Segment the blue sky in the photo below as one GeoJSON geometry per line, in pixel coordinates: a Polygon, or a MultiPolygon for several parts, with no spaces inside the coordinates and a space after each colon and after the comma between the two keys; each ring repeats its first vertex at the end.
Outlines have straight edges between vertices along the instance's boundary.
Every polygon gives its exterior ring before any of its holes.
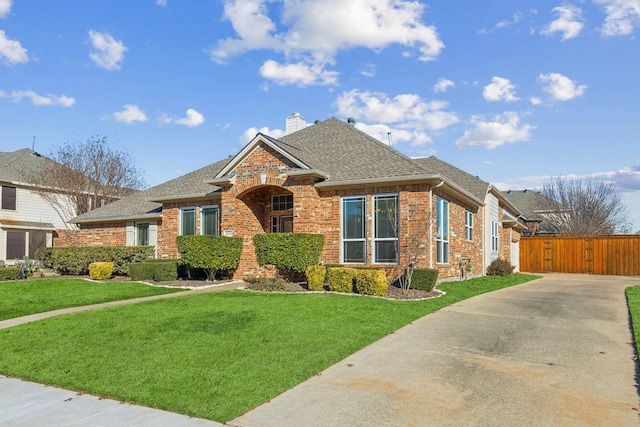
{"type": "Polygon", "coordinates": [[[311,123],[331,117],[355,118],[358,127],[387,143],[389,131],[394,148],[412,157],[435,155],[503,189],[539,188],[550,176],[600,177],[613,183],[629,205],[633,231],[640,230],[640,46],[640,0],[414,2],[403,0],[245,0],[185,1],[170,0],[100,1],[0,0],[0,152],[32,147],[45,155],[62,143],[105,135],[112,147],[130,152],[152,186],[236,153],[259,130],[275,137],[282,136],[286,117],[297,111],[311,123]]]}

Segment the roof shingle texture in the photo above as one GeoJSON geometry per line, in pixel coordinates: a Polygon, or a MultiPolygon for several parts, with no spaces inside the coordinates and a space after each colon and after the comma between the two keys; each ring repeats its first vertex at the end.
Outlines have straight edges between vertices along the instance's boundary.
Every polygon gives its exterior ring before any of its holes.
{"type": "Polygon", "coordinates": [[[33,178],[38,171],[50,166],[54,161],[29,149],[23,149],[12,152],[0,152],[0,182],[30,184],[34,184],[33,178]]]}
{"type": "Polygon", "coordinates": [[[476,176],[470,174],[434,156],[429,156],[431,157],[412,159],[430,173],[436,173],[455,183],[460,187],[468,191],[480,200],[484,200],[489,190],[490,184],[482,180],[476,176]]]}

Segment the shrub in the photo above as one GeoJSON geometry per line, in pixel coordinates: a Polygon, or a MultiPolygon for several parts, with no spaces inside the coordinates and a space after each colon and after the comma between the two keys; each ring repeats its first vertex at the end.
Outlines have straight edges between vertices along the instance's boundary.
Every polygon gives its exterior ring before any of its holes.
{"type": "Polygon", "coordinates": [[[326,270],[325,266],[315,265],[317,266],[309,266],[306,271],[307,282],[309,290],[322,290],[325,282],[326,270]]]}
{"type": "Polygon", "coordinates": [[[111,279],[114,268],[114,262],[94,262],[89,265],[89,274],[92,279],[97,280],[102,280],[111,279]]]}
{"type": "Polygon", "coordinates": [[[284,279],[280,277],[270,278],[263,278],[265,277],[257,278],[246,278],[245,280],[248,284],[247,289],[266,291],[285,291],[287,287],[287,283],[284,279]]]}
{"type": "Polygon", "coordinates": [[[325,270],[325,275],[324,282],[327,283],[328,281],[328,273],[329,269],[334,268],[344,268],[344,265],[340,264],[326,264],[324,265],[326,272],[325,270]]]}
{"type": "Polygon", "coordinates": [[[379,269],[357,269],[355,276],[355,287],[357,292],[364,295],[384,296],[387,294],[388,284],[385,272],[379,269]]]}
{"type": "Polygon", "coordinates": [[[417,268],[413,270],[411,284],[410,288],[422,290],[431,291],[435,288],[438,276],[438,270],[434,269],[421,269],[417,268]]]}
{"type": "Polygon", "coordinates": [[[307,267],[319,264],[320,258],[324,245],[324,236],[320,234],[292,233],[264,233],[254,235],[254,244],[256,252],[256,257],[259,265],[273,265],[282,270],[303,273],[306,271],[307,267]]]}
{"type": "Polygon", "coordinates": [[[113,275],[128,275],[128,263],[144,261],[154,257],[154,246],[97,246],[95,247],[64,247],[50,248],[51,252],[51,261],[47,261],[58,273],[68,275],[79,275],[88,274],[88,267],[91,262],[114,262],[114,268],[113,275]]]}
{"type": "Polygon", "coordinates": [[[340,268],[329,268],[327,274],[329,290],[338,292],[353,293],[354,281],[357,270],[352,268],[347,268],[344,267],[340,268]]]}
{"type": "Polygon", "coordinates": [[[50,269],[54,269],[53,262],[53,247],[40,247],[35,251],[34,258],[39,261],[40,261],[43,266],[50,269]]]}
{"type": "Polygon", "coordinates": [[[16,280],[21,278],[21,269],[19,268],[11,267],[8,267],[4,268],[0,268],[0,280],[16,280]]]}
{"type": "Polygon", "coordinates": [[[176,241],[178,250],[180,254],[180,263],[188,265],[191,268],[203,268],[207,270],[207,279],[212,281],[217,270],[233,270],[237,268],[241,255],[243,243],[242,238],[238,237],[234,237],[211,235],[205,235],[203,236],[178,236],[176,241]]]}
{"type": "Polygon", "coordinates": [[[487,275],[494,276],[503,276],[510,275],[513,271],[515,267],[511,265],[509,261],[500,258],[496,258],[498,259],[493,260],[487,269],[487,275]]]}
{"type": "Polygon", "coordinates": [[[156,260],[151,260],[139,263],[133,263],[129,264],[129,275],[132,280],[141,281],[145,280],[164,281],[170,281],[178,279],[178,260],[172,259],[158,259],[156,260]]]}

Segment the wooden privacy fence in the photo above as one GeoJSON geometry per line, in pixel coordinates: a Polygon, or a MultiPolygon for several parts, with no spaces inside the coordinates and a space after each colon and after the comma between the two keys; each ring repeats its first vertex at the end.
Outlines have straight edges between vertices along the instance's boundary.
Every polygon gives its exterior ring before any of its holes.
{"type": "Polygon", "coordinates": [[[551,272],[631,276],[640,276],[640,235],[617,235],[615,236],[574,237],[523,237],[520,241],[520,270],[524,272],[539,273],[551,272]]]}

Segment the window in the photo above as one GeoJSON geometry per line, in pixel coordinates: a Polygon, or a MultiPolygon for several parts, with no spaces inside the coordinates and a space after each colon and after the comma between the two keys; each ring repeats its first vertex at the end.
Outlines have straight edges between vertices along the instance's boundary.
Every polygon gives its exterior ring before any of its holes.
{"type": "Polygon", "coordinates": [[[465,211],[465,236],[466,240],[471,241],[473,241],[473,213],[469,211],[465,211]]]}
{"type": "Polygon", "coordinates": [[[344,263],[366,263],[366,242],[365,225],[366,221],[365,212],[365,196],[359,197],[342,198],[342,258],[344,263]]]}
{"type": "Polygon", "coordinates": [[[380,195],[374,197],[374,263],[398,263],[398,226],[399,222],[398,213],[398,195],[380,195]]]}
{"type": "Polygon", "coordinates": [[[149,223],[136,223],[136,246],[149,246],[149,223]]]}
{"type": "Polygon", "coordinates": [[[447,264],[449,261],[449,202],[437,196],[436,201],[436,235],[437,257],[437,263],[447,264]]]}
{"type": "Polygon", "coordinates": [[[219,235],[219,212],[217,206],[212,206],[208,207],[203,207],[201,210],[201,235],[219,235]]]}
{"type": "Polygon", "coordinates": [[[272,211],[283,211],[288,210],[293,208],[293,197],[292,193],[287,195],[276,195],[272,196],[272,211]]]}
{"type": "Polygon", "coordinates": [[[491,250],[494,251],[498,251],[498,222],[493,220],[491,222],[491,250]]]}
{"type": "Polygon", "coordinates": [[[12,210],[16,210],[16,187],[2,186],[2,190],[1,209],[12,210]]]}
{"type": "Polygon", "coordinates": [[[293,216],[272,216],[271,219],[271,233],[289,233],[293,232],[293,216]]]}
{"type": "Polygon", "coordinates": [[[11,260],[17,259],[21,259],[25,256],[26,252],[26,231],[20,230],[7,230],[6,235],[6,259],[11,260]]]}
{"type": "Polygon", "coordinates": [[[181,211],[181,216],[180,235],[195,235],[196,227],[196,213],[195,208],[182,208],[181,211]]]}

